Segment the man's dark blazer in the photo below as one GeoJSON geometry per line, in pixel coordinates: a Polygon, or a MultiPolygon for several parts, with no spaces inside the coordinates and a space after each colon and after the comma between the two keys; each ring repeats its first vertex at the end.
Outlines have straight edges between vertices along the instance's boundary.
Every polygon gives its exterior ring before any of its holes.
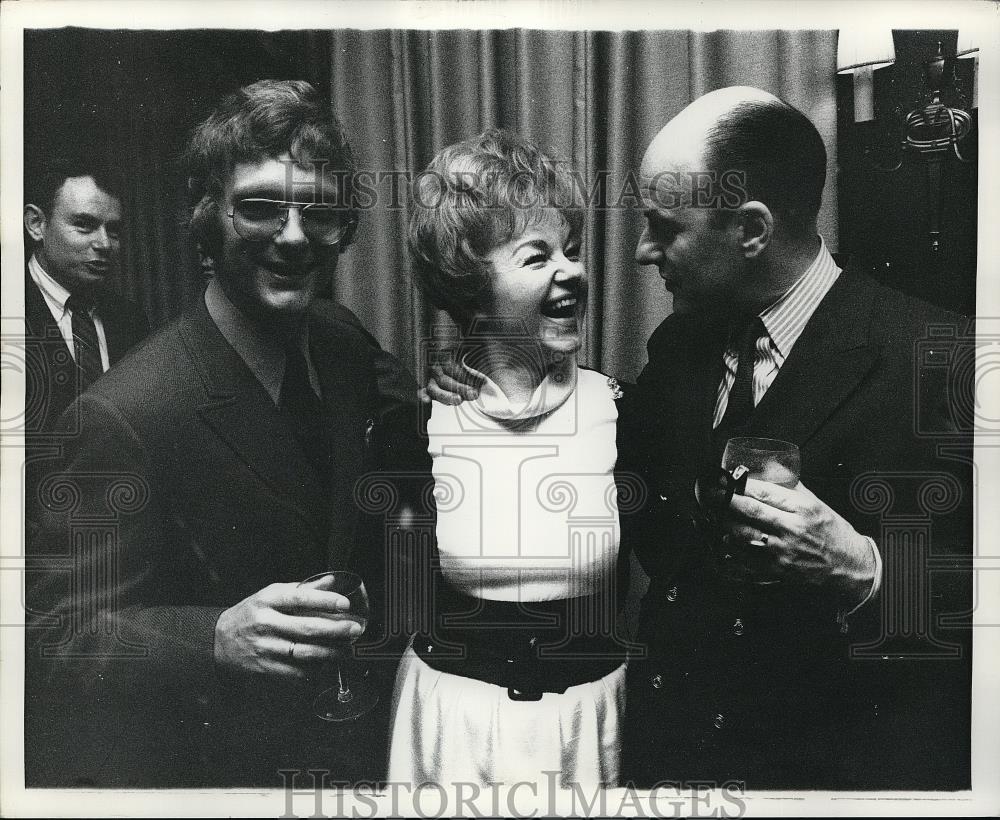
{"type": "MultiPolygon", "coordinates": [[[[29,392],[26,398],[26,432],[30,434],[43,434],[52,432],[59,417],[81,391],[77,370],[71,354],[47,305],[41,292],[27,272],[24,287],[27,355],[29,392]]],[[[148,335],[149,327],[145,315],[139,306],[111,292],[104,292],[99,296],[98,311],[104,326],[110,364],[114,365],[136,344],[148,335]]]]}
{"type": "Polygon", "coordinates": [[[356,567],[365,575],[375,596],[380,581],[378,527],[360,512],[353,496],[356,480],[373,465],[380,419],[394,408],[378,391],[375,352],[370,339],[327,302],[315,304],[308,319],[311,356],[318,372],[333,440],[334,474],[329,495],[267,393],[213,323],[201,299],[180,317],[142,345],[83,394],[64,417],[79,417],[80,432],[69,441],[63,472],[41,486],[40,534],[30,559],[67,568],[38,574],[29,585],[29,603],[37,613],[58,612],[62,623],[39,632],[29,666],[37,681],[29,690],[27,709],[41,727],[29,739],[26,773],[40,785],[87,783],[103,786],[174,786],[283,785],[279,769],[324,768],[336,779],[352,781],[379,776],[387,707],[351,726],[331,726],[312,719],[308,709],[318,684],[280,686],[219,674],[213,656],[215,623],[222,611],[272,582],[294,582],[328,568],[356,567]]]}
{"type": "MultiPolygon", "coordinates": [[[[82,383],[72,355],[40,290],[26,270],[24,282],[25,310],[25,353],[26,385],[24,426],[25,440],[25,470],[23,488],[24,505],[28,512],[35,502],[36,489],[47,473],[56,468],[66,434],[57,432],[58,420],[82,391],[82,383]]],[[[115,366],[129,350],[149,334],[149,324],[140,306],[106,290],[98,295],[98,311],[103,323],[110,364],[115,366]]],[[[26,520],[26,541],[33,538],[34,522],[29,514],[26,520]]]]}
{"type": "Polygon", "coordinates": [[[626,426],[621,464],[642,474],[649,485],[649,503],[640,515],[622,518],[624,543],[634,548],[652,582],[640,608],[639,637],[649,656],[630,663],[624,774],[645,786],[659,780],[744,781],[748,788],[961,788],[969,786],[970,655],[969,573],[961,558],[971,555],[971,436],[962,415],[972,404],[947,390],[969,386],[959,375],[974,353],[957,317],[890,290],[848,268],[824,298],[753,415],[748,434],[794,441],[802,450],[802,483],[879,545],[885,568],[881,594],[840,626],[837,615],[845,603],[819,587],[723,583],[713,571],[708,544],[692,521],[694,478],[716,458],[711,442],[711,423],[726,336],[723,324],[695,314],[671,314],[648,342],[649,361],[619,419],[626,426]],[[962,612],[952,629],[944,629],[937,616],[962,612]],[[953,446],[950,457],[936,453],[938,444],[953,446]]]}

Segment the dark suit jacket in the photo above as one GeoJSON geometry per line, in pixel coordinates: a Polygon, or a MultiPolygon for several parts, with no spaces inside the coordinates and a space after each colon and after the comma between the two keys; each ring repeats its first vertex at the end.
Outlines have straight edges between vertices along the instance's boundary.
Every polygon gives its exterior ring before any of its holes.
{"type": "Polygon", "coordinates": [[[850,618],[845,634],[836,620],[845,603],[823,590],[782,583],[765,586],[721,582],[712,569],[707,542],[692,523],[694,478],[712,462],[711,425],[726,329],[699,315],[671,315],[653,334],[648,345],[649,361],[619,419],[626,427],[621,465],[642,473],[649,485],[649,504],[637,517],[623,517],[623,533],[652,579],[640,611],[639,642],[647,646],[649,658],[631,663],[624,774],[648,785],[657,780],[742,780],[751,788],[961,788],[969,785],[970,629],[944,629],[937,616],[969,608],[969,574],[961,559],[971,555],[971,435],[962,432],[961,396],[949,395],[947,382],[975,352],[956,317],[887,289],[848,268],[825,297],[754,414],[748,434],[790,440],[801,447],[803,483],[880,546],[885,568],[881,595],[850,618]],[[937,445],[952,445],[951,455],[938,454],[937,445]]]}
{"type": "MultiPolygon", "coordinates": [[[[77,424],[67,424],[61,433],[57,428],[59,419],[81,392],[79,371],[41,292],[26,270],[24,283],[25,307],[25,343],[26,385],[24,430],[25,444],[24,506],[28,514],[26,521],[26,541],[32,541],[35,523],[30,514],[39,484],[50,471],[58,468],[58,459],[67,436],[79,429],[77,424]]],[[[137,305],[111,292],[99,295],[98,308],[104,328],[111,366],[119,362],[129,350],[148,335],[149,327],[144,313],[137,305]]]]}
{"type": "MultiPolygon", "coordinates": [[[[25,307],[27,358],[30,369],[28,381],[29,393],[26,397],[26,432],[30,434],[43,434],[52,432],[61,414],[81,392],[75,364],[40,290],[26,272],[25,281],[25,307]]],[[[104,327],[110,362],[113,366],[136,344],[148,335],[149,327],[143,311],[135,304],[109,291],[100,296],[98,308],[104,327]]]]}
{"type": "Polygon", "coordinates": [[[62,622],[43,631],[29,655],[29,672],[35,674],[26,709],[40,726],[28,739],[27,777],[42,785],[93,783],[100,786],[282,785],[279,769],[315,767],[331,770],[333,778],[351,781],[379,776],[384,746],[371,739],[384,737],[385,709],[348,727],[317,726],[309,710],[318,685],[269,686],[258,680],[229,679],[217,671],[213,655],[215,623],[223,610],[272,582],[294,582],[328,568],[356,566],[365,575],[378,608],[380,529],[357,508],[353,494],[356,480],[374,464],[379,422],[397,403],[379,394],[372,341],[340,316],[333,303],[317,303],[310,315],[310,342],[334,439],[335,473],[329,495],[323,494],[315,471],[265,391],[217,329],[201,300],[91,387],[66,414],[80,418],[80,433],[69,441],[62,473],[41,486],[40,534],[32,547],[32,561],[50,566],[29,583],[29,602],[38,613],[57,612],[62,622]]]}

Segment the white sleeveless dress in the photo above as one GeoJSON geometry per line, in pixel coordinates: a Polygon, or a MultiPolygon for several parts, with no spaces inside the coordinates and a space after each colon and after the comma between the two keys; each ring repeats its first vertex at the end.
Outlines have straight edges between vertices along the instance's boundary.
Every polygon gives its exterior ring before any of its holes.
{"type": "MultiPolygon", "coordinates": [[[[466,595],[497,601],[550,601],[588,595],[614,584],[619,541],[619,522],[613,471],[617,457],[615,386],[602,374],[578,368],[573,365],[543,382],[525,407],[512,408],[498,388],[488,379],[479,400],[453,407],[435,403],[427,428],[439,500],[437,532],[441,569],[450,584],[466,595]]],[[[389,781],[481,784],[531,782],[577,783],[590,787],[616,785],[619,771],[620,727],[625,699],[625,664],[596,681],[570,687],[563,694],[545,693],[539,701],[512,701],[503,687],[432,669],[409,648],[402,659],[394,691],[389,768],[389,781]]]]}

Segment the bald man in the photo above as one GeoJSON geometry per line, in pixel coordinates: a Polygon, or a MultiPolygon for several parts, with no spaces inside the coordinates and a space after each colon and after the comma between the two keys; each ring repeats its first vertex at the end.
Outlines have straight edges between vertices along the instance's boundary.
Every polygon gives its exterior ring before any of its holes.
{"type": "Polygon", "coordinates": [[[816,228],[827,163],[823,141],[807,116],[757,88],[726,88],[692,102],[654,138],[641,162],[646,224],[635,253],[638,263],[657,267],[676,308],[648,340],[649,360],[621,413],[619,468],[638,471],[649,485],[649,504],[636,518],[623,517],[623,542],[633,546],[652,582],[642,604],[639,638],[649,655],[631,662],[624,773],[642,787],[661,781],[743,781],[747,788],[967,788],[969,784],[969,630],[940,630],[936,617],[968,607],[968,578],[957,572],[929,572],[919,556],[931,555],[937,569],[955,569],[972,548],[968,456],[971,439],[959,439],[958,461],[939,457],[925,431],[955,430],[947,396],[925,380],[916,346],[939,326],[959,334],[959,318],[880,286],[857,270],[837,265],[816,228]],[[737,434],[787,440],[801,448],[801,481],[791,488],[751,479],[710,524],[692,502],[695,477],[716,473],[726,441],[737,434]],[[890,545],[885,516],[902,514],[913,527],[890,545]],[[924,490],[936,480],[946,496],[932,501],[924,490]],[[909,641],[899,641],[898,618],[907,618],[909,641]]]}

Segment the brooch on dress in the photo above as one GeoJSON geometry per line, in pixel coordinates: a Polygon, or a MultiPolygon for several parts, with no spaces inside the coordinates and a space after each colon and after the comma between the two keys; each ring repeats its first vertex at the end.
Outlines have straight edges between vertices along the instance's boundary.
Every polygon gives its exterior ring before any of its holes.
{"type": "Polygon", "coordinates": [[[611,389],[614,400],[617,400],[622,398],[624,394],[616,378],[612,377],[607,377],[607,385],[611,389]]]}

